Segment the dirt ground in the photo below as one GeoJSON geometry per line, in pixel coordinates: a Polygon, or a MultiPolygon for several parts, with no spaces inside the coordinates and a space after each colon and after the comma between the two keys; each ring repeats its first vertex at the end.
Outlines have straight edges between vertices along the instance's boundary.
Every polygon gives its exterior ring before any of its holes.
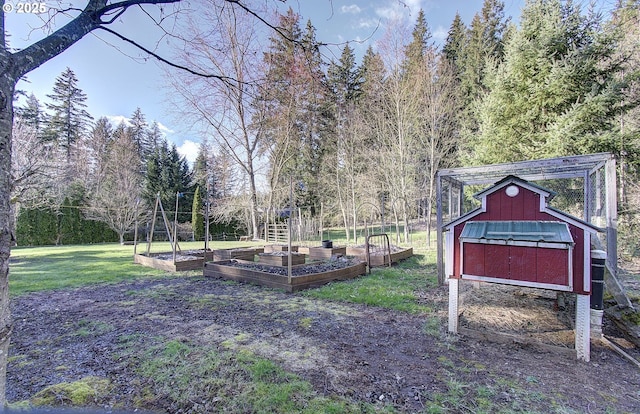
{"type": "MultiPolygon", "coordinates": [[[[463,384],[461,393],[472,393],[474,387],[488,387],[494,391],[488,395],[495,407],[503,407],[505,411],[603,413],[640,413],[640,369],[609,349],[593,343],[590,362],[579,362],[569,355],[519,343],[494,343],[463,335],[451,336],[446,333],[447,287],[420,292],[421,300],[436,311],[435,325],[426,317],[372,307],[323,301],[296,294],[287,294],[269,289],[194,276],[182,277],[168,276],[160,279],[146,279],[117,284],[25,295],[12,301],[14,326],[8,371],[7,398],[10,403],[27,399],[48,385],[78,380],[89,375],[109,378],[116,386],[110,404],[133,411],[133,399],[141,382],[128,364],[113,357],[120,338],[135,334],[142,338],[161,337],[184,340],[196,344],[217,344],[246,349],[275,361],[312,383],[317,393],[341,395],[353,400],[393,406],[400,412],[420,412],[435,395],[451,393],[451,383],[463,384]]],[[[563,317],[555,298],[518,290],[500,292],[502,299],[482,304],[476,291],[466,293],[461,325],[472,328],[498,323],[497,330],[534,334],[540,330],[529,306],[540,308],[551,322],[543,331],[562,334],[567,332],[567,318],[563,317]],[[521,321],[504,325],[504,320],[521,321]]],[[[462,405],[447,407],[449,412],[476,412],[475,407],[462,405]]],[[[164,406],[138,407],[166,413],[164,406]]],[[[605,333],[616,336],[616,329],[605,324],[605,333]]]]}

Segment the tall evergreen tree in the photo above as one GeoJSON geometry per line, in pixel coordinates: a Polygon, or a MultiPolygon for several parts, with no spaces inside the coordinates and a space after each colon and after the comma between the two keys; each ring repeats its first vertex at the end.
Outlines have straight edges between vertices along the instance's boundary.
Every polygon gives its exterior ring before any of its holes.
{"type": "Polygon", "coordinates": [[[138,107],[131,116],[129,120],[128,131],[129,135],[133,141],[141,162],[143,162],[152,151],[148,142],[148,125],[144,115],[139,107],[138,107]]]}
{"type": "Polygon", "coordinates": [[[613,58],[616,44],[614,37],[597,35],[600,24],[599,17],[593,14],[583,15],[578,7],[571,3],[564,3],[559,0],[531,0],[523,11],[521,18],[521,27],[506,44],[505,62],[494,71],[489,79],[490,92],[482,102],[480,116],[481,121],[479,141],[471,150],[471,157],[475,163],[502,162],[605,151],[613,149],[610,135],[616,115],[620,111],[625,83],[616,78],[621,61],[613,58]]]}
{"type": "Polygon", "coordinates": [[[328,71],[327,81],[332,95],[332,119],[334,123],[334,130],[331,139],[325,139],[326,147],[322,175],[324,188],[331,193],[329,199],[337,199],[344,224],[346,235],[348,241],[350,224],[347,217],[350,216],[354,225],[354,240],[356,236],[355,231],[361,186],[360,179],[363,173],[362,164],[364,153],[362,146],[362,135],[358,132],[362,129],[356,119],[356,104],[361,91],[362,78],[357,67],[353,49],[347,44],[343,49],[339,62],[331,62],[328,71]]]}
{"type": "Polygon", "coordinates": [[[362,62],[358,69],[361,85],[361,92],[356,102],[356,108],[357,134],[361,143],[358,147],[369,149],[362,154],[367,165],[361,174],[366,175],[361,195],[368,195],[363,200],[377,206],[380,213],[384,214],[385,208],[385,191],[382,187],[380,178],[375,168],[377,157],[381,150],[379,133],[386,123],[385,108],[386,96],[385,87],[387,75],[382,56],[370,46],[366,51],[363,57],[362,62]]]}
{"type": "Polygon", "coordinates": [[[374,153],[379,149],[379,141],[376,136],[377,124],[384,121],[385,117],[383,110],[385,98],[385,93],[384,89],[387,75],[384,63],[380,54],[374,51],[371,45],[366,51],[358,71],[362,85],[362,92],[357,101],[357,113],[362,126],[360,133],[363,139],[365,148],[371,148],[374,153]]]}
{"type": "Polygon", "coordinates": [[[52,113],[46,128],[46,135],[47,139],[55,141],[66,153],[67,158],[70,158],[73,145],[87,132],[94,118],[85,110],[86,106],[87,95],[78,87],[78,80],[75,74],[69,67],[56,78],[52,93],[46,96],[51,99],[51,103],[47,103],[46,106],[52,113]]]}
{"type": "Polygon", "coordinates": [[[504,2],[500,0],[485,0],[481,12],[481,17],[483,29],[483,35],[482,35],[484,50],[488,57],[500,60],[504,54],[504,38],[510,18],[506,18],[504,14],[504,2]]]}
{"type": "Polygon", "coordinates": [[[636,248],[640,243],[635,236],[640,225],[640,187],[636,184],[640,175],[640,107],[638,103],[640,99],[640,41],[640,3],[635,0],[620,0],[612,14],[611,19],[605,27],[606,32],[613,31],[619,33],[620,37],[614,58],[624,60],[618,75],[619,79],[630,79],[629,85],[624,91],[625,97],[622,103],[624,108],[620,112],[616,121],[614,133],[618,138],[615,146],[618,157],[619,172],[618,176],[619,180],[620,211],[627,214],[625,218],[628,223],[635,223],[630,244],[636,248]]]}
{"type": "Polygon", "coordinates": [[[382,91],[386,76],[386,70],[382,59],[379,53],[375,52],[371,46],[369,46],[363,57],[362,63],[359,68],[359,72],[362,85],[362,92],[360,96],[359,102],[361,109],[375,111],[380,108],[382,99],[382,91]]]}
{"type": "Polygon", "coordinates": [[[193,199],[191,223],[195,241],[196,240],[202,240],[205,234],[205,227],[203,209],[203,198],[201,192],[201,186],[196,186],[193,199]]]}
{"type": "Polygon", "coordinates": [[[112,123],[105,117],[101,117],[96,122],[89,136],[88,144],[91,155],[91,170],[95,181],[99,181],[103,175],[108,161],[108,152],[112,142],[114,139],[114,133],[112,123]]]}
{"type": "Polygon", "coordinates": [[[461,74],[464,69],[464,61],[466,45],[466,34],[467,30],[459,13],[457,12],[451,25],[446,39],[442,49],[443,58],[447,60],[449,66],[453,69],[457,79],[460,81],[461,74]]]}
{"type": "Polygon", "coordinates": [[[188,221],[191,212],[193,192],[192,179],[188,164],[186,160],[178,154],[175,144],[170,147],[165,139],[161,144],[149,157],[147,163],[147,172],[145,178],[145,187],[142,195],[150,206],[154,206],[156,201],[156,196],[159,195],[164,208],[169,211],[174,211],[176,200],[176,194],[180,194],[179,207],[179,215],[178,219],[181,221],[188,221]]]}
{"type": "Polygon", "coordinates": [[[338,105],[345,106],[350,102],[356,101],[361,91],[361,77],[356,64],[355,53],[348,43],[343,48],[339,62],[332,62],[327,70],[328,78],[327,82],[338,105]]]}
{"type": "MultiPolygon", "coordinates": [[[[474,15],[467,36],[466,45],[463,55],[463,69],[461,75],[462,94],[466,108],[472,108],[476,100],[486,91],[485,80],[486,69],[502,61],[504,55],[503,36],[507,29],[509,20],[504,16],[504,3],[499,0],[485,0],[481,12],[474,15]]],[[[464,125],[474,134],[477,129],[476,121],[468,111],[465,115],[464,125]]]]}
{"type": "Polygon", "coordinates": [[[27,98],[24,106],[16,108],[16,114],[22,121],[26,125],[32,128],[38,138],[42,137],[42,130],[46,119],[46,115],[41,104],[32,92],[27,98]]]}
{"type": "Polygon", "coordinates": [[[296,193],[298,199],[296,205],[310,207],[313,211],[320,203],[321,186],[319,177],[326,151],[326,146],[331,127],[331,118],[329,93],[326,83],[326,78],[323,68],[324,64],[316,37],[316,30],[309,19],[306,25],[302,39],[303,63],[300,80],[305,81],[301,86],[301,110],[300,114],[301,142],[301,148],[296,177],[301,182],[296,193]]]}
{"type": "Polygon", "coordinates": [[[200,143],[197,155],[193,165],[193,176],[194,184],[202,189],[206,192],[206,189],[209,187],[210,179],[209,180],[211,170],[210,161],[209,163],[210,156],[208,146],[208,142],[204,140],[200,143]]]}
{"type": "Polygon", "coordinates": [[[427,23],[424,11],[420,9],[413,29],[411,42],[405,47],[405,58],[403,64],[405,72],[409,72],[416,67],[424,64],[425,55],[428,53],[429,43],[431,37],[431,33],[427,23]]]}
{"type": "Polygon", "coordinates": [[[322,137],[329,133],[327,89],[318,43],[315,38],[315,30],[309,21],[304,31],[299,28],[299,17],[290,7],[286,14],[280,16],[278,25],[281,29],[280,33],[270,38],[270,47],[263,57],[266,65],[265,87],[256,104],[262,108],[260,124],[265,138],[261,150],[271,161],[270,181],[271,191],[285,193],[290,177],[301,184],[296,192],[297,205],[313,206],[317,203],[319,191],[317,179],[323,155],[322,137]]]}
{"type": "Polygon", "coordinates": [[[150,127],[146,132],[146,141],[148,148],[149,154],[148,152],[147,156],[154,152],[161,144],[163,139],[163,134],[157,121],[154,121],[150,127]]]}

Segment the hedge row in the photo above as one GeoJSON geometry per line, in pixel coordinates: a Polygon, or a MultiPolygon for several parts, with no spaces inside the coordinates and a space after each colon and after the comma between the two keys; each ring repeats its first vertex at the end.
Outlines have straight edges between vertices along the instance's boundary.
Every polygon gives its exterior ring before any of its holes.
{"type": "Polygon", "coordinates": [[[57,211],[52,208],[21,208],[16,223],[16,234],[17,244],[21,246],[52,245],[87,244],[91,243],[118,242],[118,235],[105,224],[97,221],[89,220],[84,218],[78,205],[66,199],[57,211]]]}

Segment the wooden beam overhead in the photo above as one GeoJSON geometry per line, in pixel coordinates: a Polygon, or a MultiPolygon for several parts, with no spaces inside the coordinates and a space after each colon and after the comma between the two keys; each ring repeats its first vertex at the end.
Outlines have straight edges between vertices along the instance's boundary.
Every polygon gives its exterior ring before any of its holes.
{"type": "Polygon", "coordinates": [[[464,185],[491,184],[509,174],[515,175],[528,181],[536,181],[550,179],[583,178],[585,171],[590,172],[602,165],[613,157],[609,152],[596,154],[560,157],[542,160],[495,164],[483,166],[446,169],[439,170],[438,175],[443,179],[457,181],[464,185]]]}

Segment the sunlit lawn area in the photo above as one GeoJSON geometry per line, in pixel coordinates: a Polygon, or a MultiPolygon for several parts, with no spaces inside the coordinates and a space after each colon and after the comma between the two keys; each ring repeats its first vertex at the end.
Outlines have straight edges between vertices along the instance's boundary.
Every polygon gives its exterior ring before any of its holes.
{"type": "MultiPolygon", "coordinates": [[[[96,244],[89,245],[54,246],[38,247],[18,247],[12,249],[10,264],[10,295],[20,295],[25,293],[45,290],[76,287],[97,283],[113,283],[125,280],[143,277],[155,277],[167,274],[166,272],[139,265],[133,263],[133,245],[122,246],[118,244],[96,244]]],[[[210,248],[232,248],[252,244],[245,242],[216,242],[210,244],[210,248]]],[[[151,252],[170,252],[171,248],[169,243],[161,243],[153,242],[151,252]]],[[[204,247],[203,242],[185,242],[180,244],[181,250],[200,249],[204,247]]],[[[138,254],[146,251],[146,243],[137,247],[138,254]]]]}
{"type": "MultiPolygon", "coordinates": [[[[144,277],[156,277],[167,275],[167,272],[132,263],[134,246],[113,244],[31,247],[13,248],[10,264],[10,292],[12,296],[22,295],[29,292],[76,287],[99,283],[112,283],[144,277]]],[[[435,269],[435,253],[430,250],[415,248],[416,256],[390,268],[376,268],[369,276],[358,278],[348,282],[332,283],[322,288],[305,291],[305,295],[325,299],[367,304],[415,313],[430,312],[428,307],[418,304],[416,292],[438,285],[435,269]]],[[[264,242],[213,242],[208,246],[212,249],[241,247],[251,245],[264,246],[264,242]]],[[[170,244],[165,242],[154,242],[151,246],[151,253],[172,251],[170,244]]],[[[184,242],[180,244],[181,250],[200,249],[204,247],[203,242],[184,242]]],[[[138,244],[137,253],[146,252],[147,244],[138,244]]],[[[192,271],[182,275],[199,275],[199,271],[192,271]]]]}
{"type": "Polygon", "coordinates": [[[437,287],[437,276],[435,262],[435,252],[417,250],[421,252],[392,267],[382,267],[374,268],[370,275],[343,282],[331,283],[320,288],[303,291],[304,295],[318,298],[371,305],[413,313],[430,313],[433,309],[425,305],[419,304],[417,292],[437,287]]]}

